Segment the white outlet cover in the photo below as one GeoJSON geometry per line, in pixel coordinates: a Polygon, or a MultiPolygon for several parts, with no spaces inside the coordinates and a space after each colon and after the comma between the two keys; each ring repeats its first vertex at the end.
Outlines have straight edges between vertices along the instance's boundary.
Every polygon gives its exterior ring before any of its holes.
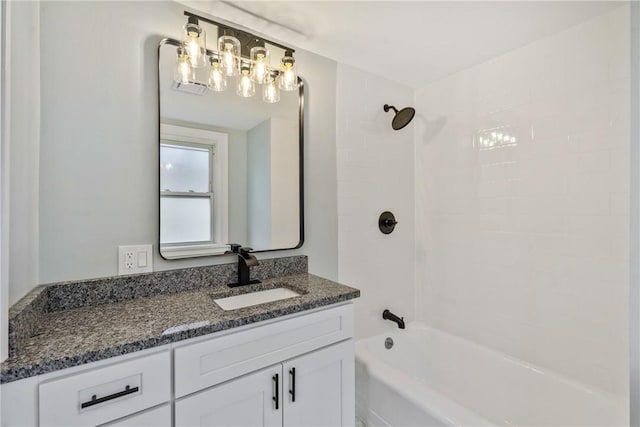
{"type": "Polygon", "coordinates": [[[126,275],[151,272],[153,271],[152,244],[148,244],[146,245],[138,245],[118,246],[118,275],[126,275]]]}

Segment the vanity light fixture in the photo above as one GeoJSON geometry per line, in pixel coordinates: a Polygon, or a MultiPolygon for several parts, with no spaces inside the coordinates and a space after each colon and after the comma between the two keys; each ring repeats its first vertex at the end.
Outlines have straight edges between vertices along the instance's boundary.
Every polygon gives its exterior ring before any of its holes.
{"type": "Polygon", "coordinates": [[[285,51],[285,55],[282,59],[282,65],[279,84],[280,88],[286,91],[292,91],[297,89],[297,73],[295,64],[295,60],[293,57],[293,51],[289,50],[285,51]]]}
{"type": "Polygon", "coordinates": [[[185,85],[191,83],[193,75],[192,74],[191,60],[189,55],[184,47],[178,47],[177,50],[176,71],[176,75],[175,80],[185,85]]]}
{"type": "Polygon", "coordinates": [[[198,18],[195,16],[188,16],[188,22],[183,26],[184,36],[184,43],[188,53],[193,68],[201,68],[207,66],[206,55],[206,32],[200,27],[198,18]]]}
{"type": "Polygon", "coordinates": [[[252,63],[251,72],[251,77],[254,82],[260,84],[265,84],[269,73],[268,69],[269,63],[269,51],[264,47],[260,46],[256,46],[251,49],[250,54],[252,63]]]}
{"type": "Polygon", "coordinates": [[[238,83],[237,92],[239,96],[247,98],[255,95],[255,84],[250,76],[250,68],[247,63],[242,65],[240,75],[238,83]]]}
{"type": "Polygon", "coordinates": [[[267,75],[265,84],[263,88],[263,101],[269,103],[277,103],[280,99],[280,90],[279,86],[277,82],[278,76],[278,72],[274,71],[267,75]]]}
{"type": "Polygon", "coordinates": [[[218,50],[222,57],[222,61],[223,67],[227,76],[233,76],[238,75],[239,67],[240,46],[240,41],[232,36],[224,35],[218,38],[218,50]]]}
{"type": "Polygon", "coordinates": [[[188,21],[184,26],[184,44],[177,48],[176,83],[198,85],[205,91],[208,89],[214,92],[226,91],[228,77],[236,77],[235,85],[237,94],[242,97],[250,97],[255,95],[257,85],[261,85],[262,98],[264,102],[273,103],[280,101],[280,90],[289,91],[297,91],[299,86],[296,62],[293,56],[294,50],[290,48],[218,22],[185,11],[188,21]],[[217,27],[219,36],[216,51],[206,49],[206,34],[199,22],[205,22],[217,27]],[[285,53],[277,67],[270,66],[270,52],[266,45],[282,49],[285,53]],[[198,69],[206,68],[207,74],[202,74],[198,69]]]}
{"type": "Polygon", "coordinates": [[[227,84],[227,78],[219,58],[218,55],[209,56],[210,64],[209,82],[208,86],[211,90],[217,92],[226,90],[227,84]]]}

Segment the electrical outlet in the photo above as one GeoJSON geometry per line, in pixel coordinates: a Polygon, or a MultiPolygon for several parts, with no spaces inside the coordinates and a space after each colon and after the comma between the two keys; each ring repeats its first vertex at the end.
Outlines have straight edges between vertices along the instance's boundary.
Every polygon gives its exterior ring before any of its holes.
{"type": "Polygon", "coordinates": [[[118,275],[124,275],[151,272],[153,271],[152,264],[152,245],[134,245],[132,246],[119,246],[118,255],[118,275]]]}
{"type": "Polygon", "coordinates": [[[124,254],[124,266],[125,270],[130,270],[134,268],[134,257],[135,255],[133,251],[129,250],[126,250],[124,254]]]}

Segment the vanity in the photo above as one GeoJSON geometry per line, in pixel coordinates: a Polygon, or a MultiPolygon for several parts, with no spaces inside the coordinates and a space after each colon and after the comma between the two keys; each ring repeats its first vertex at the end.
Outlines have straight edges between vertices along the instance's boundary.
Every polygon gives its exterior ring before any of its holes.
{"type": "MultiPolygon", "coordinates": [[[[13,355],[1,365],[2,426],[98,426],[219,426],[240,425],[249,426],[354,425],[354,380],[353,299],[359,296],[358,290],[306,273],[306,256],[263,260],[254,273],[262,283],[231,289],[225,284],[233,279],[235,265],[231,264],[79,282],[69,282],[39,287],[13,307],[11,315],[13,355]],[[288,293],[275,292],[277,300],[241,307],[244,296],[286,288],[288,293]],[[215,302],[230,298],[241,301],[226,311],[215,302]]],[[[254,304],[251,296],[244,304],[254,304]]]]}

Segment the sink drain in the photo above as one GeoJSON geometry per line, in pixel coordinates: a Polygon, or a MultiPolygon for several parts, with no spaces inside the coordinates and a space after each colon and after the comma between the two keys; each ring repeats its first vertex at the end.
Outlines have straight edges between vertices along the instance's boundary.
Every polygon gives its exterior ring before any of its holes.
{"type": "Polygon", "coordinates": [[[394,343],[393,339],[391,337],[387,337],[385,340],[385,348],[387,349],[391,349],[393,347],[394,343]]]}

